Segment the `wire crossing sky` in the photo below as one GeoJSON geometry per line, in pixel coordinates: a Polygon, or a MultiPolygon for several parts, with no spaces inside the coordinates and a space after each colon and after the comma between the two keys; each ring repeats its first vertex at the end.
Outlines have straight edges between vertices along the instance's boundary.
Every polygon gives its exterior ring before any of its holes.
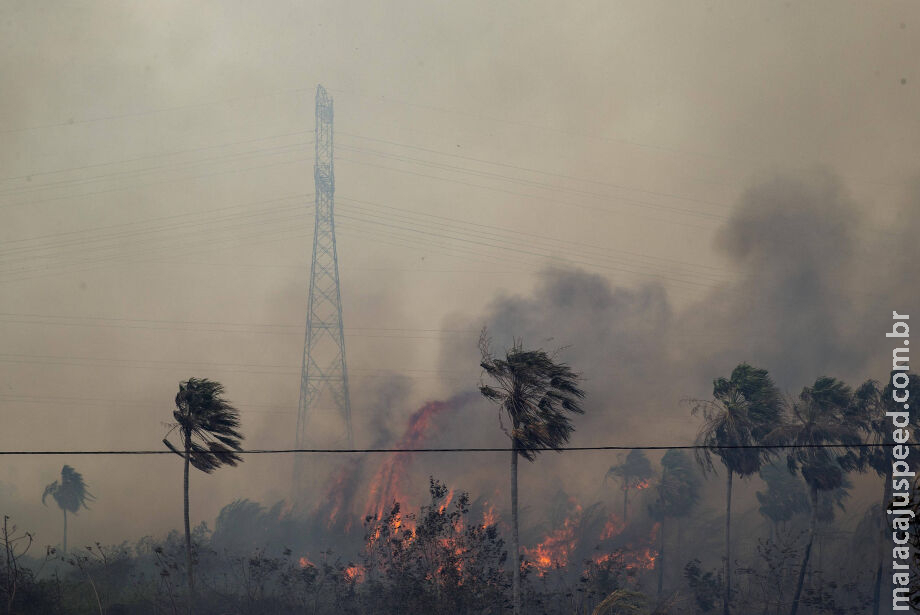
{"type": "MultiPolygon", "coordinates": [[[[734,449],[824,449],[893,447],[899,444],[893,443],[865,443],[843,444],[830,443],[818,444],[795,444],[720,446],[688,445],[604,446],[567,446],[555,448],[541,447],[520,447],[516,449],[509,447],[471,447],[455,448],[445,447],[423,448],[393,448],[303,449],[299,448],[289,449],[253,449],[234,452],[241,454],[331,453],[338,454],[371,453],[418,453],[449,452],[466,453],[526,451],[554,451],[558,452],[577,451],[618,451],[641,450],[698,450],[707,449],[711,450],[734,449]]],[[[0,455],[148,455],[175,454],[167,450],[75,450],[71,451],[0,451],[0,455]]]]}

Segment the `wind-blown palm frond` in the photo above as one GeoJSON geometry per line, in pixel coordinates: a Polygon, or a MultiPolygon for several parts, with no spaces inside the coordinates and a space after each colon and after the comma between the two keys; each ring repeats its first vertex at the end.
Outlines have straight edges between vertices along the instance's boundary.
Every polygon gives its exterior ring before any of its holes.
{"type": "MultiPolygon", "coordinates": [[[[855,425],[862,434],[864,442],[873,446],[865,446],[860,449],[856,463],[860,470],[869,469],[874,470],[881,477],[887,476],[891,471],[891,452],[889,448],[878,445],[890,442],[892,437],[892,427],[891,418],[885,414],[891,412],[904,412],[903,404],[894,401],[892,395],[895,390],[889,379],[888,384],[883,388],[875,380],[868,380],[857,388],[853,396],[853,403],[846,414],[845,419],[848,424],[855,425]]],[[[920,377],[914,373],[907,373],[908,383],[906,388],[910,391],[920,391],[920,377]]],[[[920,457],[912,452],[904,460],[913,471],[920,467],[920,457]]],[[[909,442],[902,445],[913,449],[916,445],[909,442]]]]}
{"type": "Polygon", "coordinates": [[[241,442],[244,436],[239,432],[240,420],[238,410],[223,398],[224,389],[220,383],[206,379],[191,378],[180,384],[175,400],[176,409],[172,412],[181,438],[181,447],[172,444],[167,437],[163,439],[164,445],[171,451],[184,459],[183,491],[184,499],[183,503],[189,609],[191,613],[194,597],[194,563],[192,549],[189,506],[189,465],[209,474],[224,465],[234,466],[243,460],[237,453],[242,451],[241,442]]]}
{"type": "Polygon", "coordinates": [[[237,452],[242,450],[241,443],[243,436],[238,430],[240,423],[238,410],[222,397],[224,390],[222,384],[206,379],[192,378],[180,384],[180,388],[175,398],[176,409],[173,414],[183,441],[181,448],[173,445],[165,437],[163,442],[172,452],[184,457],[187,442],[189,461],[196,469],[209,473],[224,465],[236,466],[241,460],[237,452]]]}
{"type": "Polygon", "coordinates": [[[702,415],[703,421],[695,443],[702,447],[695,451],[698,462],[706,470],[713,471],[712,454],[717,455],[729,471],[744,477],[758,472],[760,468],[773,454],[769,449],[737,448],[760,444],[765,436],[780,424],[782,413],[782,398],[767,370],[756,368],[744,363],[736,367],[729,378],[719,378],[713,381],[713,400],[694,400],[690,413],[702,415]]]}
{"type": "Polygon", "coordinates": [[[82,508],[89,508],[87,502],[91,502],[96,499],[88,490],[82,475],[69,465],[63,465],[61,472],[61,479],[54,481],[45,487],[42,497],[42,503],[46,505],[46,500],[50,495],[62,510],[75,514],[82,508]]]}
{"type": "Polygon", "coordinates": [[[618,477],[622,479],[624,484],[624,488],[633,488],[641,484],[651,478],[653,474],[651,463],[641,449],[633,449],[627,455],[624,462],[620,464],[611,466],[606,473],[605,478],[618,477]]]}
{"type": "Polygon", "coordinates": [[[655,519],[659,521],[669,517],[683,517],[689,515],[693,508],[698,503],[700,496],[699,491],[701,479],[688,456],[680,450],[669,450],[662,458],[661,462],[662,468],[661,478],[656,488],[657,497],[650,507],[650,512],[655,519]]]}
{"type": "Polygon", "coordinates": [[[481,365],[483,372],[493,380],[494,384],[480,383],[480,393],[499,407],[499,421],[502,429],[512,441],[511,463],[512,559],[512,610],[514,615],[521,615],[519,530],[517,496],[517,478],[518,456],[533,462],[540,448],[560,449],[567,441],[574,429],[569,415],[584,413],[579,401],[586,395],[579,386],[580,377],[565,363],[559,362],[542,350],[524,350],[521,340],[515,340],[512,348],[506,351],[504,359],[493,357],[490,348],[490,342],[485,327],[480,336],[481,365]],[[510,430],[505,427],[504,419],[510,421],[510,430]]]}
{"type": "Polygon", "coordinates": [[[609,595],[592,611],[592,615],[646,615],[648,612],[648,599],[641,593],[630,590],[622,589],[618,589],[609,595]]]}
{"type": "MultiPolygon", "coordinates": [[[[879,545],[884,545],[884,536],[890,532],[889,521],[883,511],[888,507],[892,492],[892,477],[891,448],[877,445],[889,443],[892,438],[892,417],[887,416],[887,412],[904,412],[903,403],[896,402],[893,396],[895,389],[891,380],[900,371],[892,371],[888,383],[883,389],[875,380],[868,380],[855,390],[853,404],[845,417],[847,422],[856,426],[860,431],[865,443],[869,445],[860,448],[856,463],[860,472],[871,468],[882,480],[883,488],[879,507],[870,508],[876,512],[875,521],[877,533],[871,532],[866,535],[879,545]]],[[[880,612],[882,573],[885,563],[885,549],[880,546],[877,557],[875,586],[873,593],[874,612],[880,612]]],[[[910,471],[916,472],[920,465],[920,457],[917,453],[915,444],[907,442],[900,444],[910,451],[905,459],[900,460],[908,465],[910,471]]],[[[916,392],[920,389],[920,378],[914,373],[908,373],[907,390],[916,392]]]]}
{"type": "Polygon", "coordinates": [[[733,474],[745,477],[756,473],[772,455],[770,449],[756,448],[767,434],[782,422],[782,398],[767,370],[753,367],[743,362],[733,370],[729,378],[718,378],[713,381],[713,400],[693,402],[691,414],[701,414],[704,419],[696,440],[696,459],[705,471],[715,472],[712,460],[713,453],[719,457],[726,469],[726,535],[723,605],[723,615],[730,615],[731,587],[731,497],[733,474]]]}
{"type": "Polygon", "coordinates": [[[818,491],[828,491],[842,487],[845,472],[857,467],[859,459],[856,453],[856,446],[862,442],[857,423],[847,420],[854,404],[854,396],[850,387],[836,379],[822,376],[818,378],[812,386],[803,388],[798,398],[787,404],[788,416],[786,421],[767,435],[765,441],[770,444],[792,445],[797,448],[788,449],[787,462],[790,471],[800,470],[807,484],[818,491]]]}
{"type": "Polygon", "coordinates": [[[504,359],[495,358],[490,354],[487,337],[482,339],[480,345],[482,352],[481,366],[485,373],[495,381],[494,385],[480,384],[480,391],[483,396],[499,405],[500,409],[511,425],[511,431],[505,430],[523,458],[533,461],[536,455],[535,447],[557,449],[565,444],[574,430],[570,415],[584,413],[579,401],[586,395],[579,385],[580,377],[566,363],[556,361],[543,350],[524,350],[520,339],[507,351],[504,359]]]}
{"type": "Polygon", "coordinates": [[[800,601],[819,519],[819,493],[842,489],[847,483],[846,472],[858,466],[859,457],[854,451],[854,446],[860,443],[860,435],[857,422],[847,420],[856,404],[851,388],[842,382],[833,378],[823,376],[818,378],[812,386],[803,388],[799,396],[788,405],[789,416],[783,424],[766,436],[766,442],[796,446],[787,450],[787,465],[791,472],[799,471],[809,487],[812,513],[809,529],[809,537],[804,550],[790,613],[796,615],[800,601]]]}

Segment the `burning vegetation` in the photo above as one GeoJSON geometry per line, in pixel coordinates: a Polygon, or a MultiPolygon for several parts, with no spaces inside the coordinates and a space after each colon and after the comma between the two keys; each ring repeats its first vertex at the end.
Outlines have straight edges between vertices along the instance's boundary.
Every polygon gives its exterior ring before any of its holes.
{"type": "MultiPolygon", "coordinates": [[[[195,602],[195,613],[382,613],[488,613],[506,615],[515,611],[550,615],[629,612],[642,614],[738,612],[751,604],[767,615],[842,613],[860,613],[872,605],[871,578],[860,568],[828,570],[827,562],[839,562],[855,552],[865,562],[877,545],[833,538],[831,532],[851,484],[843,472],[874,468],[877,459],[843,447],[832,458],[805,451],[791,453],[788,460],[736,448],[733,440],[724,441],[724,422],[731,418],[736,438],[764,441],[819,428],[828,434],[846,416],[848,434],[870,429],[887,410],[881,389],[870,381],[855,392],[839,381],[821,377],[795,400],[797,424],[790,418],[766,371],[741,364],[728,378],[715,381],[713,402],[695,402],[706,420],[700,438],[730,445],[705,449],[695,461],[681,450],[669,450],[654,464],[641,450],[633,450],[598,477],[598,488],[615,479],[594,502],[560,491],[551,496],[541,494],[520,525],[502,490],[474,498],[469,493],[430,477],[424,502],[412,501],[414,453],[400,449],[379,459],[356,457],[332,470],[321,498],[312,509],[280,502],[270,507],[240,499],[222,508],[212,532],[204,523],[184,536],[176,532],[157,542],[149,538],[116,547],[90,546],[65,553],[50,549],[44,558],[28,559],[32,538],[5,523],[0,539],[8,558],[0,580],[10,604],[30,606],[10,613],[180,613],[184,602],[195,602]],[[700,508],[702,480],[716,458],[739,475],[759,473],[768,489],[756,495],[771,532],[752,550],[731,553],[749,565],[718,568],[720,528],[732,523],[730,477],[724,518],[700,508]],[[762,404],[779,404],[769,415],[780,427],[755,424],[749,416],[729,417],[740,388],[762,404]],[[185,590],[191,560],[197,580],[194,594],[185,590]],[[520,529],[520,549],[510,547],[506,539],[520,529]],[[837,583],[840,575],[855,575],[861,582],[837,583]],[[90,598],[87,608],[68,606],[90,598]]],[[[425,404],[411,415],[395,449],[428,447],[441,419],[464,405],[460,398],[425,404]]],[[[854,535],[872,535],[874,518],[868,515],[854,535]]]]}

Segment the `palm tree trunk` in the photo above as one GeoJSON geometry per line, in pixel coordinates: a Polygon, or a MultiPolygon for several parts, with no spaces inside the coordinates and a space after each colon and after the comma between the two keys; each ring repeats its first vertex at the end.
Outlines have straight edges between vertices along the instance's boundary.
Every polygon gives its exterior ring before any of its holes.
{"type": "Polygon", "coordinates": [[[658,579],[657,594],[659,601],[661,597],[663,586],[664,564],[664,532],[665,518],[667,517],[662,516],[659,529],[659,550],[657,562],[658,574],[658,579]]]}
{"type": "Polygon", "coordinates": [[[812,512],[810,523],[809,540],[806,546],[794,596],[790,615],[796,615],[798,608],[802,590],[816,531],[817,519],[817,489],[813,486],[811,490],[812,512]]]}
{"type": "Polygon", "coordinates": [[[62,551],[65,556],[67,552],[67,512],[66,508],[62,508],[63,514],[63,534],[62,551]]]}
{"type": "Polygon", "coordinates": [[[879,525],[882,536],[880,537],[878,549],[878,561],[877,565],[873,596],[873,615],[879,615],[880,609],[880,592],[884,566],[886,538],[887,523],[885,511],[891,498],[892,478],[890,469],[885,475],[884,481],[882,507],[880,512],[879,525]]]}
{"type": "Polygon", "coordinates": [[[729,468],[727,473],[726,494],[726,499],[725,552],[726,556],[725,563],[725,587],[723,601],[723,615],[730,615],[731,583],[731,512],[732,482],[733,472],[729,468]]]}
{"type": "Polygon", "coordinates": [[[192,604],[194,592],[193,567],[190,527],[189,504],[189,475],[191,440],[190,434],[186,434],[185,441],[184,472],[184,524],[186,548],[187,571],[188,577],[189,603],[189,612],[192,612],[192,604]]]}
{"type": "Polygon", "coordinates": [[[518,499],[518,487],[517,480],[518,458],[517,445],[515,441],[512,448],[511,459],[511,490],[512,524],[512,593],[513,611],[514,615],[520,615],[521,611],[520,588],[520,571],[519,538],[518,499]]]}

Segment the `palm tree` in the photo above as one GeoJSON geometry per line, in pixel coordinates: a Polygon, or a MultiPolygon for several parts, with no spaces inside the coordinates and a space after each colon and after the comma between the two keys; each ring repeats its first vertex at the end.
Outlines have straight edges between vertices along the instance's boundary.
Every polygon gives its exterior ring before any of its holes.
{"type": "Polygon", "coordinates": [[[42,497],[42,503],[46,505],[46,498],[51,495],[63,513],[63,532],[62,553],[67,554],[67,513],[76,514],[82,508],[88,509],[87,503],[95,500],[94,496],[89,492],[81,474],[69,465],[62,466],[60,481],[56,480],[45,487],[42,497]]]}
{"type": "Polygon", "coordinates": [[[513,615],[521,614],[520,585],[520,559],[517,474],[519,456],[532,462],[541,449],[557,449],[565,445],[574,429],[570,420],[570,414],[583,414],[579,401],[586,395],[579,385],[580,377],[567,364],[559,362],[542,350],[524,350],[521,340],[515,340],[511,348],[506,351],[504,360],[492,355],[487,331],[483,329],[479,342],[482,370],[494,381],[495,387],[481,383],[480,390],[482,395],[500,407],[499,419],[501,428],[511,441],[512,574],[513,615]],[[505,425],[505,417],[510,425],[510,432],[505,425]]]}
{"type": "Polygon", "coordinates": [[[855,422],[846,420],[854,404],[853,393],[849,386],[833,378],[822,376],[811,386],[803,388],[798,398],[788,405],[790,417],[766,438],[767,442],[789,445],[786,462],[791,471],[799,470],[810,491],[811,513],[808,542],[805,549],[790,613],[796,615],[816,533],[820,510],[819,493],[837,490],[846,485],[846,471],[857,467],[857,459],[851,448],[860,443],[860,435],[855,422]]]}
{"type": "MultiPolygon", "coordinates": [[[[872,470],[883,479],[881,506],[877,516],[879,532],[883,535],[878,541],[878,556],[873,596],[873,615],[879,615],[881,600],[881,585],[885,559],[885,535],[888,524],[884,511],[888,506],[892,496],[892,466],[889,448],[882,446],[873,446],[890,442],[892,426],[890,418],[886,416],[886,412],[903,412],[903,405],[895,401],[892,396],[894,389],[889,378],[889,383],[883,390],[875,380],[868,380],[855,391],[854,412],[847,418],[855,421],[859,428],[866,443],[872,445],[861,448],[859,459],[860,470],[872,470]]],[[[908,373],[908,391],[920,391],[920,377],[913,373],[908,373]]],[[[909,465],[911,471],[916,471],[920,465],[920,460],[913,450],[904,461],[909,465]]]]}
{"type": "Polygon", "coordinates": [[[679,450],[673,449],[666,452],[661,461],[662,469],[661,478],[656,488],[657,496],[650,508],[651,517],[660,523],[659,534],[659,549],[656,564],[658,571],[658,596],[660,599],[663,588],[665,545],[664,537],[665,521],[669,518],[687,517],[699,500],[700,479],[687,455],[679,450]]]}
{"type": "Polygon", "coordinates": [[[719,457],[726,470],[725,583],[723,602],[723,615],[730,615],[731,583],[731,512],[732,479],[735,474],[743,478],[756,473],[772,454],[767,448],[745,448],[759,445],[764,437],[780,423],[782,403],[780,392],[766,370],[741,363],[733,370],[729,378],[718,378],[713,381],[713,399],[704,401],[697,400],[693,404],[691,412],[702,414],[704,420],[696,440],[696,458],[705,471],[714,471],[712,453],[719,457]]]}
{"type": "Polygon", "coordinates": [[[651,464],[642,450],[633,448],[627,455],[625,461],[621,464],[610,467],[604,479],[619,476],[622,480],[622,488],[624,492],[623,511],[623,519],[626,523],[628,511],[628,493],[630,488],[636,488],[646,486],[653,473],[651,464]]]}
{"type": "Polygon", "coordinates": [[[236,453],[242,450],[241,445],[242,435],[238,430],[240,423],[238,410],[222,397],[224,390],[220,383],[206,379],[191,378],[180,384],[175,400],[176,410],[172,411],[175,422],[163,442],[169,450],[184,458],[184,523],[189,594],[189,611],[194,593],[194,584],[189,511],[189,465],[209,474],[224,465],[236,466],[242,459],[236,453]],[[181,440],[181,449],[174,446],[168,439],[169,433],[177,429],[181,440]]]}

